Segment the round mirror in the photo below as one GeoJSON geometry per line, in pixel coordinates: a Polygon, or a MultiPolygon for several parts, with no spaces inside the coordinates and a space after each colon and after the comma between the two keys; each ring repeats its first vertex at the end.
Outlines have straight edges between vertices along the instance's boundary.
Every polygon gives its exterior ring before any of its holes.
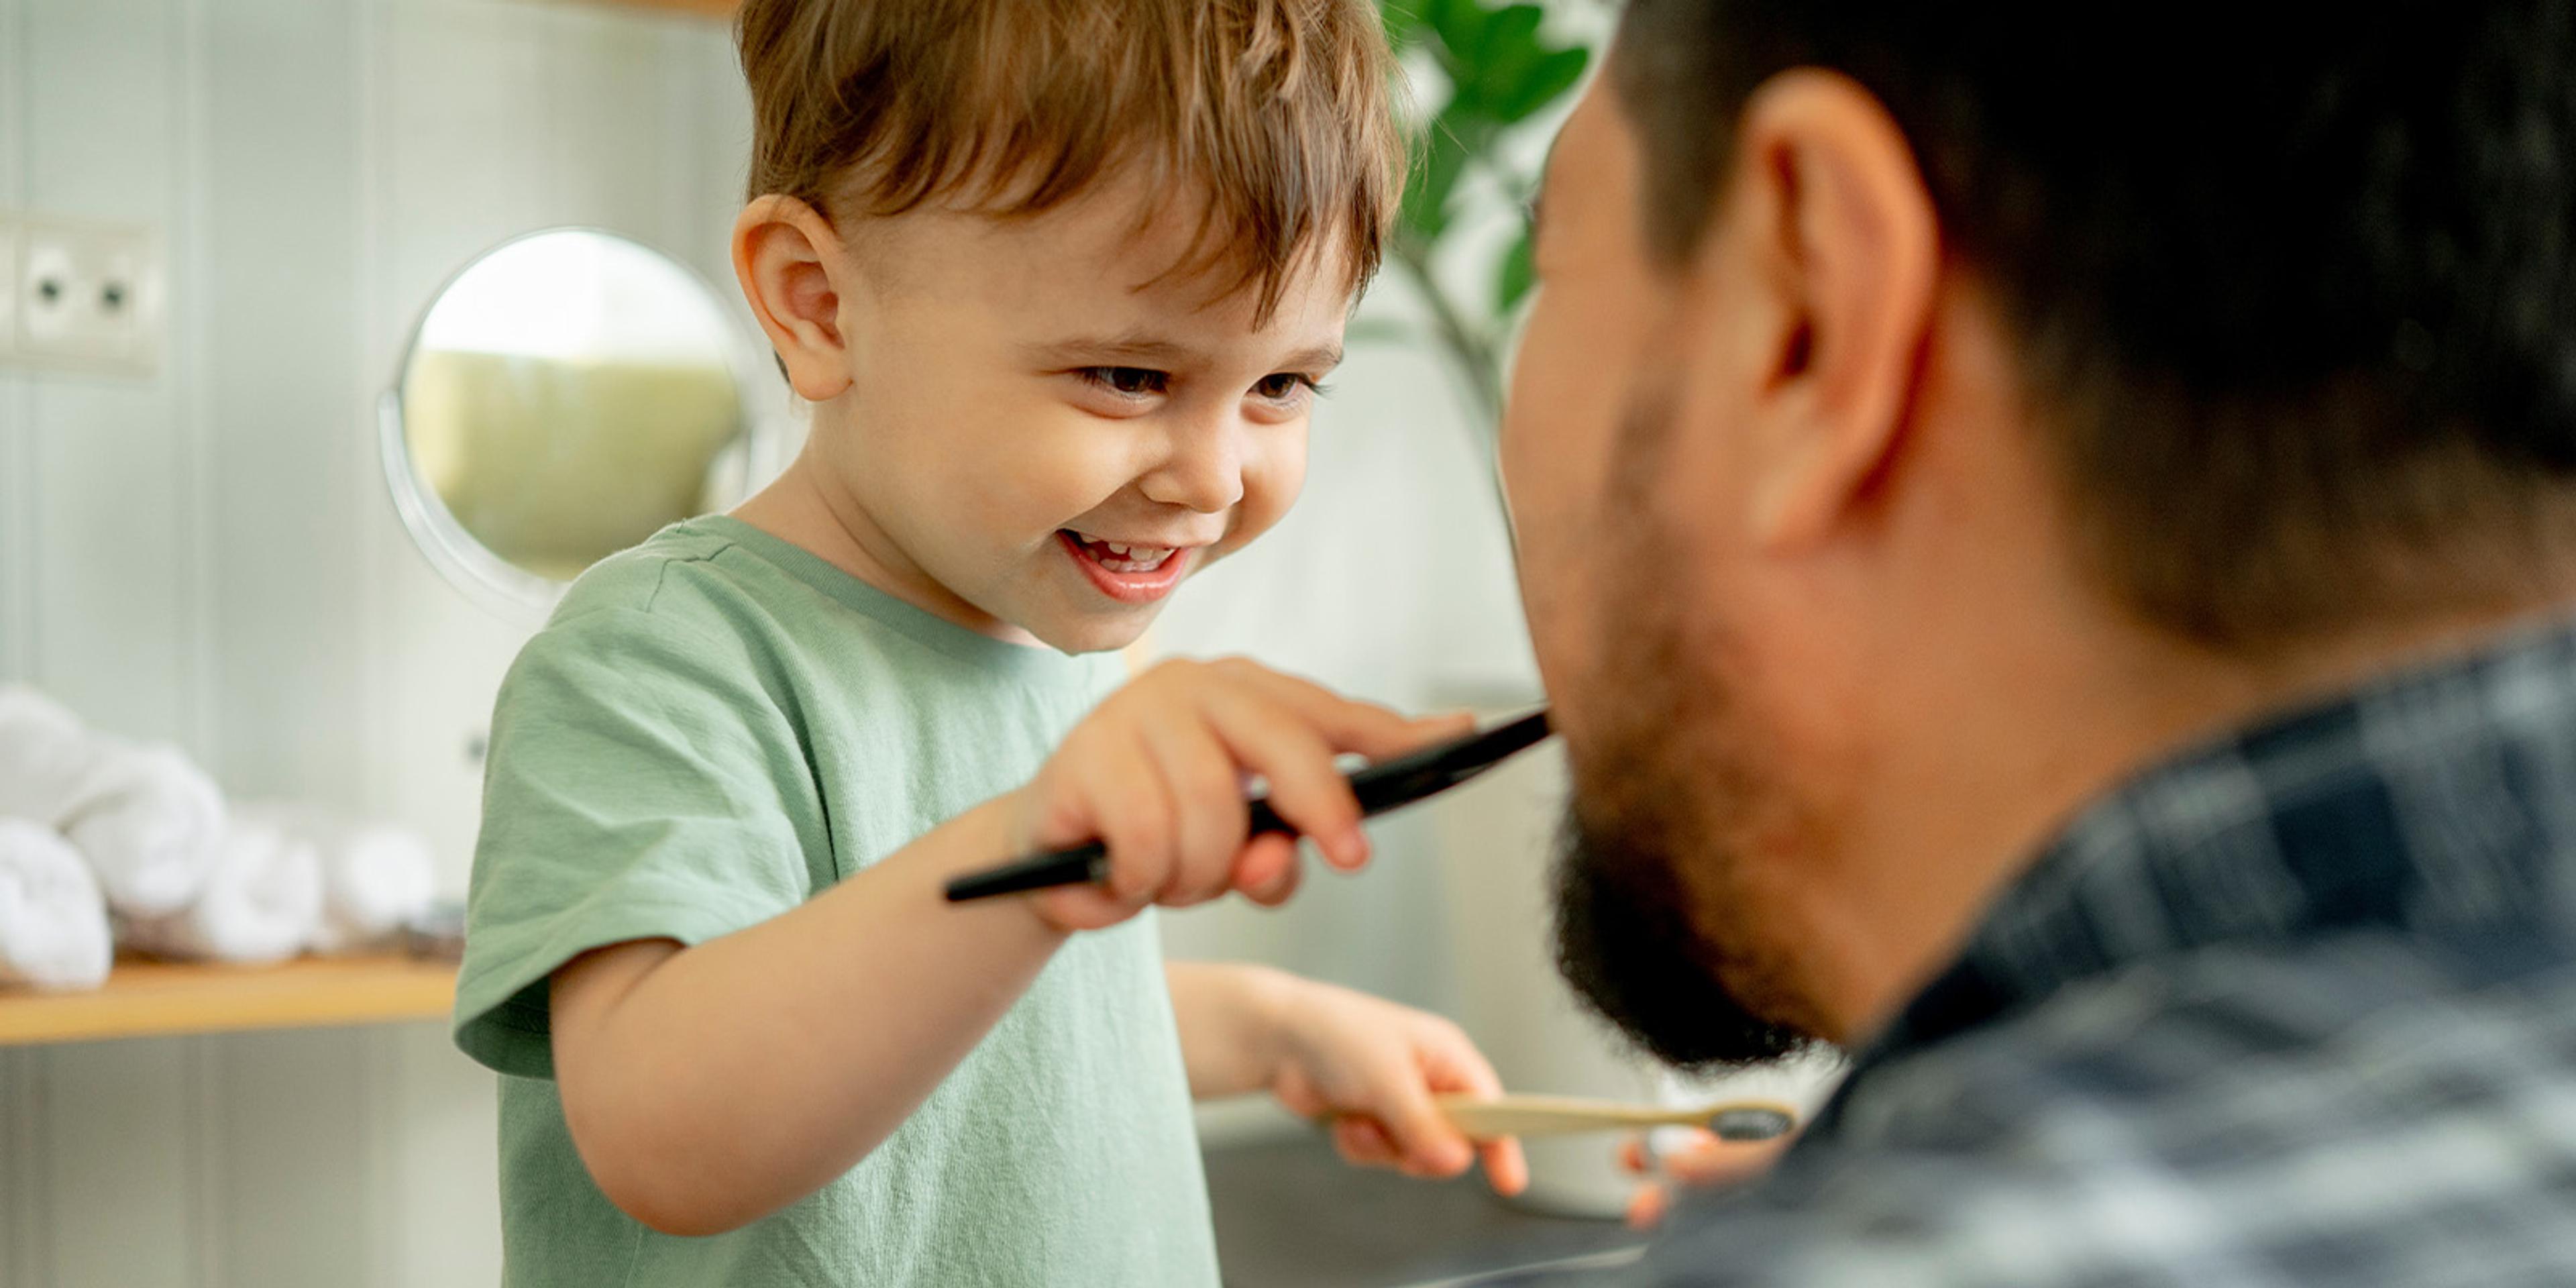
{"type": "Polygon", "coordinates": [[[592,229],[561,228],[524,235],[487,252],[449,279],[423,314],[383,403],[381,437],[387,477],[402,519],[433,564],[463,588],[513,611],[543,612],[584,568],[677,520],[727,508],[776,471],[780,429],[762,405],[783,407],[774,382],[717,295],[689,268],[632,240],[592,229]]]}

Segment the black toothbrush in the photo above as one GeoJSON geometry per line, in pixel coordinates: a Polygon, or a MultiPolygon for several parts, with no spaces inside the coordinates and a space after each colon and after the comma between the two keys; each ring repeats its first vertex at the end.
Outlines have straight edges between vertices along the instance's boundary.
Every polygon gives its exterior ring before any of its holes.
{"type": "MultiPolygon", "coordinates": [[[[1468,780],[1548,736],[1547,710],[1542,709],[1477,733],[1356,770],[1347,777],[1364,818],[1375,816],[1419,801],[1468,780]]],[[[1005,864],[954,878],[944,887],[948,902],[961,902],[1061,886],[1104,881],[1109,871],[1105,845],[1096,841],[1064,849],[1031,855],[1005,864]]],[[[1264,799],[1250,805],[1250,833],[1298,834],[1264,799]]]]}

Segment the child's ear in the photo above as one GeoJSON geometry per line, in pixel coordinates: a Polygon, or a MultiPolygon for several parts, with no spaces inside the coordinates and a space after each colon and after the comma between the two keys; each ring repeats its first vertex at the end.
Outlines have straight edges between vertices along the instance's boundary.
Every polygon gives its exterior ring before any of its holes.
{"type": "Polygon", "coordinates": [[[732,237],[732,259],[741,287],[759,323],[771,341],[797,394],[816,403],[838,395],[852,383],[839,316],[840,292],[831,274],[844,261],[842,244],[828,221],[807,202],[771,193],[753,199],[738,216],[732,237]]]}

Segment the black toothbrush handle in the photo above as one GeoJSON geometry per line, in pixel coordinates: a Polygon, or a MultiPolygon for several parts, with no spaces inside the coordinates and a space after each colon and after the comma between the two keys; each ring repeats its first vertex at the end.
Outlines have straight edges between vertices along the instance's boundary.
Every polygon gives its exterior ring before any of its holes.
{"type": "MultiPolygon", "coordinates": [[[[1363,817],[1371,817],[1430,796],[1473,777],[1499,761],[1548,736],[1550,727],[1546,710],[1542,708],[1505,724],[1360,769],[1347,778],[1363,817]]],[[[1109,870],[1104,843],[1098,841],[1032,856],[951,879],[945,886],[946,901],[954,903],[1105,879],[1109,870]]],[[[1297,829],[1282,819],[1266,798],[1250,802],[1249,833],[1299,835],[1297,829]]]]}
{"type": "Polygon", "coordinates": [[[950,879],[945,888],[946,901],[955,903],[1101,880],[1109,874],[1107,851],[1100,841],[1031,856],[1016,862],[950,879]]]}
{"type": "MultiPolygon", "coordinates": [[[[1006,865],[953,878],[944,888],[947,902],[963,902],[1066,885],[1104,881],[1109,873],[1105,843],[1096,841],[1036,855],[1006,865]]],[[[1296,834],[1296,830],[1285,822],[1265,800],[1250,803],[1250,833],[1296,834]]]]}

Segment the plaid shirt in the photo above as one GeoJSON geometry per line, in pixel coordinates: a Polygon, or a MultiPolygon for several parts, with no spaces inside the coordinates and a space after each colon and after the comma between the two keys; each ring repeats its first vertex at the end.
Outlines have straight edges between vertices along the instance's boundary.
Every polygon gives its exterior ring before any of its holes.
{"type": "Polygon", "coordinates": [[[2013,1285],[2096,1288],[2142,1285],[2576,1285],[2576,631],[2515,635],[2475,655],[2389,679],[2167,762],[2088,809],[2001,899],[1958,960],[1864,1053],[1834,1101],[1769,1180],[1687,1205],[1625,1281],[1656,1284],[2013,1285]]]}

